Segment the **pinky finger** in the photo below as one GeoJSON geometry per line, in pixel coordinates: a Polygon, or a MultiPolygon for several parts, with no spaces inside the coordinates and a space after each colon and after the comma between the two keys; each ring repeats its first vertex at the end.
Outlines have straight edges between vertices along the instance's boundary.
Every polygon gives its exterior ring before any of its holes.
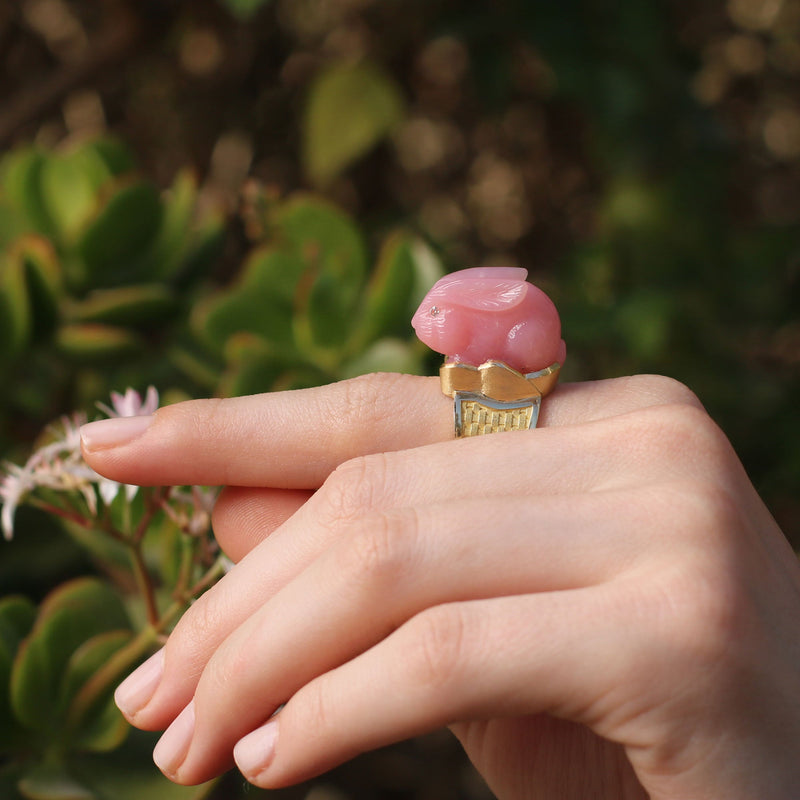
{"type": "Polygon", "coordinates": [[[464,720],[549,712],[570,716],[570,709],[585,709],[620,677],[621,632],[627,628],[611,618],[620,614],[612,602],[597,602],[602,588],[464,602],[435,606],[415,616],[382,642],[351,661],[320,676],[298,691],[275,717],[239,741],[233,753],[239,769],[249,781],[264,788],[277,788],[309,779],[361,753],[464,720]]]}

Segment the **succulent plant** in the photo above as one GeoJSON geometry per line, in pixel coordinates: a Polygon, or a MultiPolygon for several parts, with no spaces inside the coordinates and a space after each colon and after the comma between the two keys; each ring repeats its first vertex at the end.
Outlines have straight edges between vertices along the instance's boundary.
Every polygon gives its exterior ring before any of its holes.
{"type": "Polygon", "coordinates": [[[317,195],[301,193],[277,200],[258,188],[251,190],[252,221],[257,221],[261,240],[248,255],[234,284],[197,305],[192,318],[194,332],[226,364],[220,386],[222,394],[239,394],[312,385],[369,371],[384,370],[415,372],[422,370],[429,353],[411,334],[409,320],[427,288],[444,273],[433,251],[417,235],[400,228],[384,236],[373,265],[362,232],[343,210],[317,195]]]}
{"type": "MultiPolygon", "coordinates": [[[[140,175],[128,150],[115,139],[104,138],[71,144],[53,151],[29,145],[8,152],[0,162],[0,375],[30,363],[33,353],[45,353],[50,362],[98,364],[144,350],[147,332],[163,328],[166,320],[180,309],[180,296],[214,256],[222,239],[223,221],[218,215],[197,220],[197,182],[190,170],[179,172],[169,190],[162,194],[153,183],[140,175]]],[[[24,404],[25,388],[17,382],[7,402],[24,404]]],[[[27,396],[49,394],[40,387],[27,396]]]]}

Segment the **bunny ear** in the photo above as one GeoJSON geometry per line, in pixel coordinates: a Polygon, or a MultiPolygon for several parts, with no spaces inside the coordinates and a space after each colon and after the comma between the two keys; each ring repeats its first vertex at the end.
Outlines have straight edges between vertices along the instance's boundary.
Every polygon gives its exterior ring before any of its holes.
{"type": "Polygon", "coordinates": [[[522,303],[531,285],[520,279],[495,277],[471,277],[458,273],[442,279],[433,287],[426,297],[425,303],[434,305],[438,303],[451,307],[455,306],[472,310],[499,312],[509,310],[522,303]]]}
{"type": "Polygon", "coordinates": [[[525,281],[528,275],[528,270],[523,268],[515,267],[474,267],[464,269],[454,273],[449,274],[440,279],[435,285],[443,283],[455,278],[461,279],[466,278],[474,279],[479,278],[520,280],[525,281]]]}

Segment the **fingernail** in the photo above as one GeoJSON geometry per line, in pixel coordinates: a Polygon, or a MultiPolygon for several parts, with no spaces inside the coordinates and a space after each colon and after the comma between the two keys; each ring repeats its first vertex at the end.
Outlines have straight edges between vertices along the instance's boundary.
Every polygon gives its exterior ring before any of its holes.
{"type": "Polygon", "coordinates": [[[191,701],[175,719],[162,736],[156,746],[153,753],[153,760],[162,772],[168,776],[174,776],[186,757],[194,731],[195,721],[194,701],[191,701]]]}
{"type": "Polygon", "coordinates": [[[115,694],[115,702],[125,716],[132,717],[146,705],[152,697],[163,675],[164,663],[164,648],[161,648],[134,671],[117,687],[115,694]]]}
{"type": "Polygon", "coordinates": [[[234,746],[234,759],[241,772],[246,776],[255,776],[265,770],[270,764],[274,756],[278,732],[278,718],[271,720],[263,726],[244,737],[234,746]]]}
{"type": "Polygon", "coordinates": [[[153,421],[154,416],[137,416],[135,417],[122,417],[99,420],[85,424],[80,428],[81,441],[84,449],[91,451],[114,447],[126,444],[144,433],[153,421]]]}

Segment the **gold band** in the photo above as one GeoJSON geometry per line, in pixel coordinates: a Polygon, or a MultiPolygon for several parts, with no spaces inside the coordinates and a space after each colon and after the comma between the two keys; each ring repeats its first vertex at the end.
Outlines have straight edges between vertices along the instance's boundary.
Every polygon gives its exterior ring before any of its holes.
{"type": "Polygon", "coordinates": [[[557,362],[542,370],[526,374],[522,374],[501,361],[489,360],[478,367],[460,363],[445,363],[440,370],[440,379],[443,392],[454,399],[455,432],[457,437],[536,428],[542,397],[551,392],[557,383],[561,365],[557,362]]]}

